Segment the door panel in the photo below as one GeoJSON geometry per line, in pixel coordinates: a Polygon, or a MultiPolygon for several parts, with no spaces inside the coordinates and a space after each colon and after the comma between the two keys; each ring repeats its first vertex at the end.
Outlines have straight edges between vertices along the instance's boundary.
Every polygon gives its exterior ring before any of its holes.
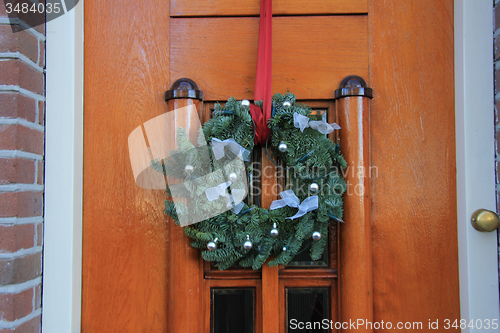
{"type": "Polygon", "coordinates": [[[124,6],[119,2],[85,2],[84,89],[84,160],[83,208],[82,332],[166,332],[168,258],[168,225],[162,209],[164,197],[163,192],[141,189],[135,185],[128,155],[127,139],[132,130],[146,121],[165,112],[164,91],[168,88],[169,52],[168,19],[160,12],[169,13],[168,1],[159,0],[143,3],[139,6],[124,6]]]}
{"type": "MultiPolygon", "coordinates": [[[[348,75],[368,76],[368,50],[367,15],[353,15],[351,16],[321,16],[279,17],[273,19],[273,78],[272,87],[273,93],[291,91],[300,99],[331,99],[341,80],[348,75]]],[[[204,93],[205,100],[226,100],[232,96],[242,99],[253,99],[256,67],[258,36],[258,18],[171,18],[171,80],[187,77],[193,79],[204,93]]]]}
{"type": "Polygon", "coordinates": [[[428,320],[460,319],[459,303],[456,186],[454,98],[453,1],[371,1],[369,18],[370,34],[370,83],[376,94],[372,104],[371,121],[372,164],[378,168],[378,177],[373,179],[373,264],[375,317],[393,322],[410,320],[428,323],[428,320]]]}
{"type": "MultiPolygon", "coordinates": [[[[175,17],[180,16],[258,16],[260,12],[260,1],[248,0],[233,1],[229,0],[199,1],[195,2],[182,0],[173,0],[171,3],[171,16],[175,17]]],[[[328,1],[318,0],[275,0],[273,3],[273,15],[336,14],[354,13],[361,14],[367,13],[368,0],[332,0],[328,1]]]]}

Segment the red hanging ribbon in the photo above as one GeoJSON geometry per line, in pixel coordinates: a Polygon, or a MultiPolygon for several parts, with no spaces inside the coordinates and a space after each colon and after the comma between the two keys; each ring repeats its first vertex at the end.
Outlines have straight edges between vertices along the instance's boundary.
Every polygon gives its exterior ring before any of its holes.
{"type": "Polygon", "coordinates": [[[255,86],[254,101],[263,100],[263,111],[256,105],[250,105],[250,112],[255,124],[255,144],[265,144],[268,135],[270,130],[267,125],[267,121],[271,118],[272,109],[271,105],[272,101],[271,96],[272,64],[272,0],[261,0],[261,6],[259,26],[259,36],[258,51],[257,66],[255,86]]]}

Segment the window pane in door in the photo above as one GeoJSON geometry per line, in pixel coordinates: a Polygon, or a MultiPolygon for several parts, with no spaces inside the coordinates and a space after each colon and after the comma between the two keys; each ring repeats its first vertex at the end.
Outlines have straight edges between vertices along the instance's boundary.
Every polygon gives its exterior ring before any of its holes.
{"type": "Polygon", "coordinates": [[[254,333],[254,289],[248,288],[243,289],[227,288],[211,288],[212,312],[211,316],[212,322],[212,333],[232,333],[236,332],[247,333],[254,333]]]}
{"type": "Polygon", "coordinates": [[[287,332],[292,333],[298,332],[319,333],[327,333],[329,329],[323,329],[322,320],[326,319],[329,320],[329,315],[330,311],[329,304],[329,288],[286,288],[287,316],[287,332]]]}
{"type": "Polygon", "coordinates": [[[325,247],[320,259],[315,261],[312,260],[310,254],[310,249],[312,244],[315,240],[309,239],[304,241],[302,246],[298,253],[293,257],[291,262],[286,266],[292,268],[303,268],[303,266],[326,267],[328,266],[328,247],[325,247]]]}

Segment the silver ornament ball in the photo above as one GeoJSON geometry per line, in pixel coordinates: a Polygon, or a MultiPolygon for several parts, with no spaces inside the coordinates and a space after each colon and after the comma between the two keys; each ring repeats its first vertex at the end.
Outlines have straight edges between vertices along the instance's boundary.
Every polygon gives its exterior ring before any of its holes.
{"type": "Polygon", "coordinates": [[[231,182],[235,182],[238,178],[236,173],[233,172],[229,174],[229,179],[231,182]]]}
{"type": "Polygon", "coordinates": [[[281,152],[286,152],[288,147],[287,148],[287,144],[283,141],[281,141],[278,147],[278,150],[281,152]]]}
{"type": "Polygon", "coordinates": [[[247,100],[242,100],[241,102],[241,106],[245,108],[249,108],[250,106],[250,102],[247,100]]]}
{"type": "Polygon", "coordinates": [[[247,242],[246,240],[243,246],[245,250],[249,250],[252,249],[253,245],[251,241],[247,240],[247,242]]]}
{"type": "Polygon", "coordinates": [[[318,192],[319,190],[319,185],[316,183],[311,183],[309,187],[310,191],[314,193],[318,192]]]}
{"type": "Polygon", "coordinates": [[[283,108],[288,109],[292,105],[290,101],[284,101],[282,105],[283,105],[283,108]]]}
{"type": "Polygon", "coordinates": [[[214,251],[216,249],[216,245],[215,242],[212,241],[207,244],[207,249],[210,251],[214,251]]]}
{"type": "Polygon", "coordinates": [[[191,174],[194,170],[194,167],[193,166],[188,164],[188,165],[185,166],[184,170],[187,174],[191,174]]]}
{"type": "Polygon", "coordinates": [[[271,237],[276,238],[279,234],[279,233],[278,229],[274,228],[270,231],[270,233],[271,237]]]}
{"type": "Polygon", "coordinates": [[[313,240],[318,241],[320,240],[322,236],[320,232],[317,231],[313,233],[312,236],[313,240]]]}

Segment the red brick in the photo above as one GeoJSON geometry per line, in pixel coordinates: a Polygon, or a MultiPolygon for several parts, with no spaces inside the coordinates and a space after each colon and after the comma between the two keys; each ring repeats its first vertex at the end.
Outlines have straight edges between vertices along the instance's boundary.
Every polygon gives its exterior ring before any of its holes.
{"type": "MultiPolygon", "coordinates": [[[[15,93],[9,93],[5,94],[4,93],[0,94],[0,117],[11,118],[17,118],[18,113],[18,109],[17,104],[19,94],[15,93]]],[[[36,115],[35,114],[33,111],[33,115],[36,115]]]]}
{"type": "Polygon", "coordinates": [[[42,246],[43,244],[43,223],[38,223],[36,227],[37,233],[37,246],[42,246]]]}
{"type": "Polygon", "coordinates": [[[27,255],[21,257],[17,257],[13,259],[0,259],[0,285],[4,285],[17,284],[32,280],[36,278],[41,276],[41,259],[42,253],[38,251],[38,253],[27,255]]]}
{"type": "Polygon", "coordinates": [[[495,38],[494,47],[494,56],[495,60],[496,60],[500,59],[500,36],[499,38],[495,38]]]}
{"type": "Polygon", "coordinates": [[[500,5],[495,5],[494,12],[495,26],[495,30],[499,29],[500,25],[500,5]]]}
{"type": "Polygon", "coordinates": [[[46,31],[45,26],[47,24],[42,24],[40,25],[35,27],[36,30],[44,35],[46,35],[46,31]]]}
{"type": "Polygon", "coordinates": [[[40,41],[39,44],[39,48],[38,46],[39,52],[39,60],[38,65],[41,67],[45,68],[45,43],[44,41],[40,41]]]}
{"type": "Polygon", "coordinates": [[[42,302],[42,289],[41,284],[39,284],[35,286],[35,299],[34,310],[41,308],[42,302]]]}
{"type": "Polygon", "coordinates": [[[38,39],[27,31],[21,31],[13,32],[10,25],[0,25],[0,52],[19,52],[27,57],[35,63],[37,63],[39,58],[39,43],[38,39]]]}
{"type": "Polygon", "coordinates": [[[15,333],[40,333],[41,331],[41,316],[38,316],[23,324],[19,326],[15,329],[15,333]]]}
{"type": "Polygon", "coordinates": [[[43,155],[44,149],[44,133],[40,131],[22,126],[23,125],[0,125],[0,150],[20,150],[37,154],[43,155]]]}
{"type": "Polygon", "coordinates": [[[8,17],[7,13],[6,12],[5,2],[4,1],[0,1],[0,17],[8,17]]]}
{"type": "Polygon", "coordinates": [[[43,73],[37,71],[21,61],[16,59],[8,60],[0,61],[0,84],[11,85],[18,85],[22,88],[39,94],[43,94],[44,84],[44,77],[43,73]]]}
{"type": "Polygon", "coordinates": [[[42,192],[33,192],[27,191],[25,192],[12,192],[0,193],[0,217],[27,217],[42,216],[42,192]]]}
{"type": "Polygon", "coordinates": [[[495,79],[495,93],[499,93],[500,91],[500,68],[499,70],[495,69],[494,77],[495,79]]]}
{"type": "Polygon", "coordinates": [[[0,184],[9,184],[16,183],[31,184],[35,183],[35,162],[31,160],[21,159],[0,159],[0,184]]]}
{"type": "Polygon", "coordinates": [[[44,125],[45,115],[45,102],[41,101],[38,102],[39,110],[39,124],[44,125]]]}
{"type": "Polygon", "coordinates": [[[500,162],[495,162],[496,164],[496,183],[499,184],[500,184],[500,162]]]}
{"type": "Polygon", "coordinates": [[[500,215],[500,191],[497,191],[496,195],[497,197],[497,213],[499,213],[500,215]]]}
{"type": "Polygon", "coordinates": [[[5,253],[12,253],[18,251],[22,249],[28,249],[33,247],[35,242],[35,224],[24,224],[22,225],[16,225],[0,226],[0,252],[5,253]]]}
{"type": "Polygon", "coordinates": [[[496,100],[498,101],[495,101],[495,126],[499,124],[500,122],[500,100],[496,100]]]}
{"type": "Polygon", "coordinates": [[[500,155],[500,131],[496,131],[495,134],[495,138],[496,154],[497,156],[500,155]]]}
{"type": "Polygon", "coordinates": [[[44,165],[43,161],[38,161],[37,178],[37,184],[42,185],[44,180],[44,165]]]}
{"type": "Polygon", "coordinates": [[[24,291],[17,294],[0,294],[0,320],[8,321],[10,322],[24,317],[28,315],[33,312],[33,305],[34,287],[24,291]]]}
{"type": "Polygon", "coordinates": [[[39,121],[36,118],[36,105],[37,101],[31,98],[21,95],[17,93],[2,93],[0,96],[0,117],[9,118],[21,118],[31,122],[39,121]]]}

